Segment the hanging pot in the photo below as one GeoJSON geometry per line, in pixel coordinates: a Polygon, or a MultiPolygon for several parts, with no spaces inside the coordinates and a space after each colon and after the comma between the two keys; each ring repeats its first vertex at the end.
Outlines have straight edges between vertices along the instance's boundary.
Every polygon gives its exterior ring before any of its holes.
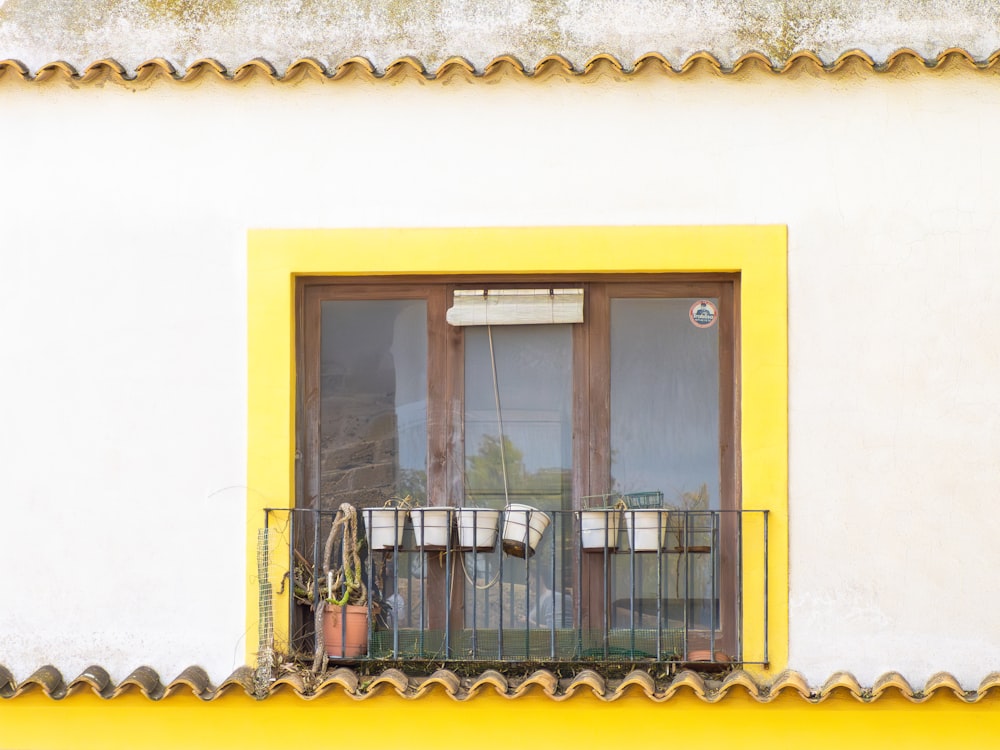
{"type": "Polygon", "coordinates": [[[505,517],[503,529],[503,548],[506,553],[513,556],[523,558],[531,557],[534,552],[551,520],[549,516],[541,511],[529,505],[517,504],[509,504],[505,509],[505,517]]]}
{"type": "Polygon", "coordinates": [[[668,511],[660,509],[630,509],[624,511],[629,545],[635,552],[648,551],[655,551],[664,547],[666,535],[668,511]]]}
{"type": "Polygon", "coordinates": [[[500,511],[493,509],[471,508],[459,508],[456,512],[459,537],[459,547],[464,550],[492,550],[495,546],[496,542],[500,511]]]}
{"type": "Polygon", "coordinates": [[[375,550],[384,550],[398,548],[402,545],[404,527],[408,512],[404,509],[392,507],[384,508],[368,508],[362,509],[364,516],[370,549],[375,550]]]}
{"type": "Polygon", "coordinates": [[[410,515],[413,526],[416,546],[420,548],[443,548],[447,547],[451,533],[454,508],[448,507],[425,507],[410,509],[410,515]]]}
{"type": "Polygon", "coordinates": [[[616,549],[618,545],[620,522],[620,511],[613,509],[592,509],[578,512],[581,526],[581,540],[582,548],[586,550],[603,549],[616,549]]]}

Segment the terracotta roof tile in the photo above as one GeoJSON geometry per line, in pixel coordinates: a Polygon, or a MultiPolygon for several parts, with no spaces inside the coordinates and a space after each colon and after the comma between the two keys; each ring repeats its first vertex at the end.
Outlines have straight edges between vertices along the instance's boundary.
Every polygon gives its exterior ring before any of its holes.
{"type": "MultiPolygon", "coordinates": [[[[977,700],[988,695],[995,690],[1000,689],[1000,672],[990,672],[981,682],[976,692],[969,694],[968,700],[977,700]]],[[[937,678],[952,677],[946,673],[939,673],[933,677],[928,682],[928,686],[937,678]]]]}
{"type": "Polygon", "coordinates": [[[117,685],[112,696],[116,697],[132,690],[137,690],[147,697],[157,701],[165,695],[165,688],[160,681],[157,672],[150,667],[144,666],[136,669],[117,685]]]}
{"type": "Polygon", "coordinates": [[[93,665],[67,683],[55,666],[44,666],[18,684],[9,670],[0,665],[0,699],[13,699],[37,689],[56,701],[86,689],[109,701],[134,690],[155,701],[171,695],[189,693],[209,702],[236,688],[255,698],[265,699],[271,695],[288,691],[307,701],[335,692],[361,701],[390,692],[410,700],[441,692],[456,701],[466,701],[489,692],[512,700],[530,694],[542,694],[558,702],[585,693],[610,702],[631,694],[641,694],[651,701],[664,702],[681,695],[691,695],[707,703],[716,703],[735,693],[742,693],[761,703],[768,703],[788,691],[811,703],[820,703],[837,694],[848,695],[863,703],[872,703],[887,695],[898,695],[918,704],[926,701],[938,692],[949,693],[966,703],[976,703],[1000,688],[1000,672],[987,675],[976,690],[964,690],[953,674],[936,673],[921,687],[915,688],[898,672],[885,673],[868,689],[847,671],[833,674],[819,689],[811,688],[801,674],[787,670],[769,681],[736,669],[720,678],[685,670],[664,681],[644,670],[634,670],[622,678],[608,678],[589,668],[563,679],[549,670],[538,670],[522,678],[507,677],[495,670],[487,670],[475,677],[464,677],[444,668],[427,675],[409,675],[398,669],[388,669],[372,677],[341,666],[317,678],[306,670],[290,671],[271,682],[264,694],[255,694],[253,669],[242,667],[214,687],[203,669],[190,667],[165,685],[153,669],[141,666],[116,685],[103,668],[93,665]]]}
{"type": "Polygon", "coordinates": [[[818,701],[823,701],[840,691],[846,692],[858,700],[863,700],[870,699],[872,694],[870,690],[864,690],[860,684],[852,674],[845,672],[836,672],[828,678],[819,691],[816,697],[818,701]]]}
{"type": "Polygon", "coordinates": [[[884,692],[895,690],[901,695],[911,700],[917,699],[919,694],[915,693],[907,680],[899,672],[889,672],[879,677],[875,682],[871,690],[873,700],[879,698],[884,692]]]}
{"type": "Polygon", "coordinates": [[[367,80],[395,80],[412,77],[428,80],[446,80],[454,78],[494,80],[507,77],[545,79],[552,76],[582,78],[605,76],[624,78],[656,72],[668,76],[682,76],[701,70],[720,75],[827,74],[927,72],[961,70],[1000,73],[1000,49],[985,58],[977,58],[962,48],[948,48],[935,57],[925,58],[913,49],[903,48],[892,53],[881,63],[860,49],[847,51],[830,63],[824,63],[817,54],[806,51],[795,52],[783,62],[775,63],[762,53],[750,51],[726,66],[709,52],[697,52],[682,60],[669,60],[657,51],[646,54],[631,62],[620,60],[610,54],[597,54],[578,66],[559,54],[544,57],[533,67],[527,67],[515,57],[508,55],[497,56],[479,70],[463,57],[450,57],[434,70],[428,69],[418,58],[407,56],[396,59],[380,71],[365,57],[350,57],[333,66],[327,66],[313,58],[296,59],[283,71],[264,58],[255,58],[229,69],[215,59],[198,59],[181,71],[165,58],[152,58],[129,70],[113,59],[96,60],[81,70],[63,61],[53,61],[33,71],[17,59],[0,60],[0,76],[8,75],[34,82],[57,80],[92,83],[110,80],[118,83],[149,84],[158,80],[190,82],[206,76],[233,82],[244,82],[259,78],[276,82],[297,83],[307,78],[323,81],[335,81],[356,78],[367,80]]]}
{"type": "Polygon", "coordinates": [[[0,698],[9,698],[13,696],[16,690],[16,682],[11,672],[5,667],[0,664],[0,698]]]}
{"type": "Polygon", "coordinates": [[[802,698],[806,700],[813,700],[814,694],[804,677],[800,673],[789,670],[780,673],[775,680],[771,683],[767,692],[761,695],[760,700],[769,701],[776,698],[786,691],[794,691],[802,698]]]}
{"type": "Polygon", "coordinates": [[[110,698],[114,692],[115,687],[110,675],[106,670],[99,666],[93,664],[68,684],[67,693],[71,694],[88,688],[103,698],[110,698]]]}

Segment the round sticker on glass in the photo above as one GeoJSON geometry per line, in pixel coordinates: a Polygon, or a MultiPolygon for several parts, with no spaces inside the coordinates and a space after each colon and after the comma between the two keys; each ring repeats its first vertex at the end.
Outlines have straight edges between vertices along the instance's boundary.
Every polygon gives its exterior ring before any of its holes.
{"type": "Polygon", "coordinates": [[[693,325],[699,328],[707,328],[712,327],[717,322],[718,312],[716,305],[712,301],[703,299],[695,302],[690,308],[689,313],[689,317],[693,325]]]}

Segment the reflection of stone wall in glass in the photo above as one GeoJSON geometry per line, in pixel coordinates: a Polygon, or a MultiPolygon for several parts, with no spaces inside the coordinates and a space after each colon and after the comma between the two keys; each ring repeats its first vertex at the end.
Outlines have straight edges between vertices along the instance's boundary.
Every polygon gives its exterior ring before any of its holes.
{"type": "Polygon", "coordinates": [[[323,399],[320,449],[321,463],[320,488],[323,508],[336,508],[341,502],[349,502],[357,506],[380,504],[395,494],[398,476],[396,419],[393,404],[393,394],[355,394],[351,396],[331,396],[323,399]]]}
{"type": "Polygon", "coordinates": [[[360,506],[380,505],[390,498],[411,495],[416,502],[426,501],[426,303],[421,300],[329,300],[322,303],[322,335],[320,423],[320,484],[321,508],[335,508],[345,501],[360,506]]]}

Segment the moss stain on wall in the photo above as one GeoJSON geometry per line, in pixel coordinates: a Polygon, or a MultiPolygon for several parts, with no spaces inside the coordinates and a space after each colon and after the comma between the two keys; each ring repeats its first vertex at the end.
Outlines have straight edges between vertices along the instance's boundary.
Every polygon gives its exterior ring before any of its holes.
{"type": "Polygon", "coordinates": [[[566,38],[560,27],[560,22],[566,9],[564,0],[532,0],[532,20],[533,42],[546,54],[557,54],[566,47],[566,38]]]}
{"type": "Polygon", "coordinates": [[[146,8],[153,17],[176,22],[185,25],[195,24],[200,25],[212,23],[224,23],[232,20],[240,4],[238,0],[138,0],[146,8]]]}

